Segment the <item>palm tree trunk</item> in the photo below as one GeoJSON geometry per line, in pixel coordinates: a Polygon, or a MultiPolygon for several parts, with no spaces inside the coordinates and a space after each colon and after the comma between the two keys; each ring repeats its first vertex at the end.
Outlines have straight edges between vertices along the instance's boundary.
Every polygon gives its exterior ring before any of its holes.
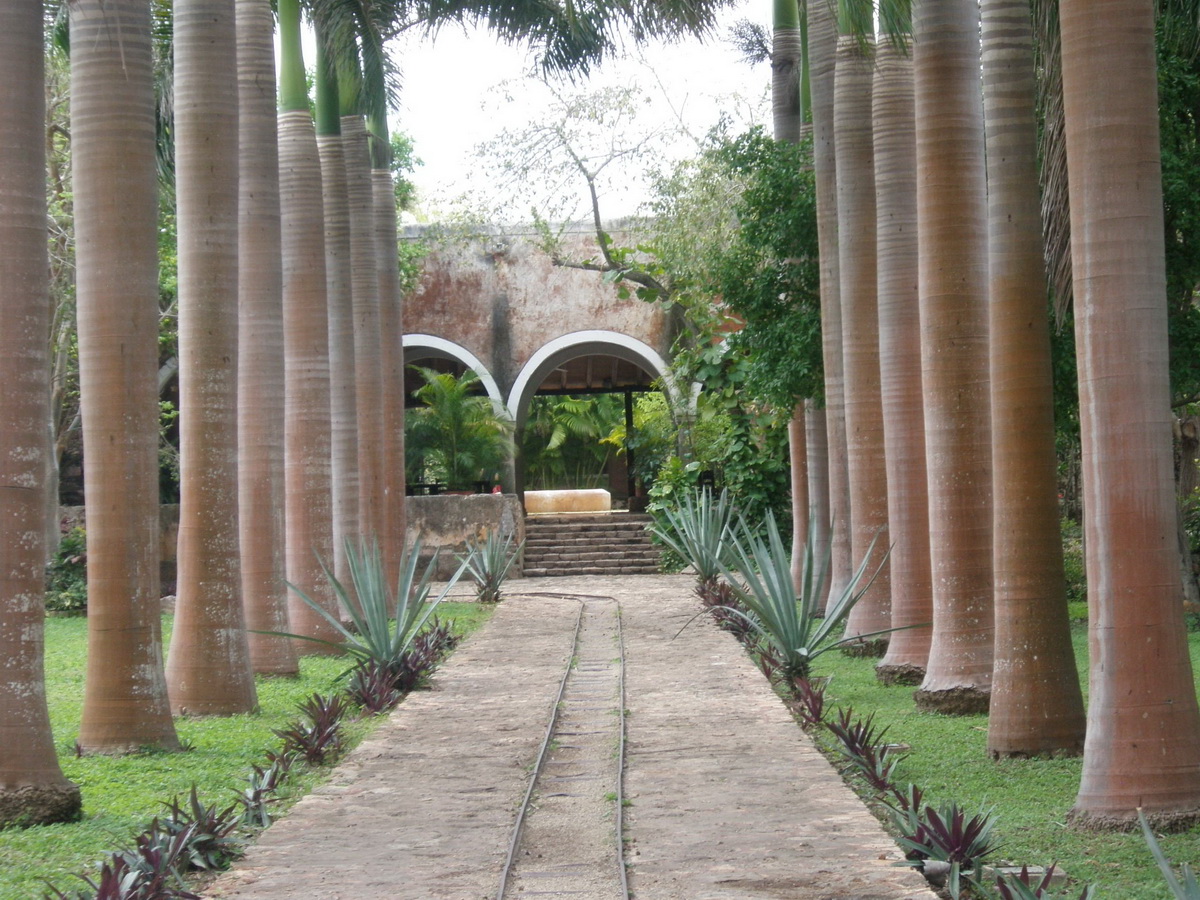
{"type": "Polygon", "coordinates": [[[986,710],[991,687],[993,633],[990,446],[988,362],[986,218],[978,7],[958,0],[917,0],[914,12],[914,64],[917,152],[920,309],[934,615],[934,631],[926,677],[915,697],[919,707],[953,714],[986,710]]]}
{"type": "Polygon", "coordinates": [[[291,640],[262,632],[289,631],[285,577],[284,473],[284,382],[281,233],[279,199],[278,136],[275,93],[274,22],[269,0],[237,0],[239,115],[239,418],[239,511],[243,598],[253,670],[262,674],[297,675],[299,663],[291,640]]]}
{"type": "Polygon", "coordinates": [[[1085,717],[1068,620],[1057,492],[1052,372],[1037,167],[1037,133],[1030,5],[1028,0],[982,0],[982,53],[989,210],[990,324],[994,507],[995,659],[987,745],[992,756],[1078,755],[1083,748],[1085,717]]]}
{"type": "Polygon", "coordinates": [[[791,552],[791,570],[793,585],[799,592],[803,583],[803,564],[805,548],[809,539],[810,509],[807,438],[804,413],[804,402],[799,400],[788,423],[789,450],[793,532],[791,552]]]}
{"type": "MultiPolygon", "coordinates": [[[[773,7],[773,24],[771,57],[772,75],[772,111],[774,137],[776,141],[798,143],[804,134],[805,112],[801,96],[801,80],[804,67],[804,50],[799,8],[796,0],[775,0],[773,7]]],[[[800,591],[803,579],[803,562],[811,515],[809,507],[807,447],[803,401],[797,403],[788,425],[791,493],[792,543],[792,577],[795,588],[800,591]]]]}
{"type": "Polygon", "coordinates": [[[929,524],[921,369],[918,283],[915,109],[911,49],[901,52],[892,39],[883,39],[878,48],[873,100],[878,236],[878,301],[883,417],[888,495],[888,516],[892,552],[890,558],[893,627],[906,629],[892,634],[887,654],[876,668],[877,677],[885,684],[919,684],[924,677],[931,641],[933,612],[930,567],[929,524]]]}
{"type": "MultiPolygon", "coordinates": [[[[808,399],[804,401],[805,409],[806,452],[808,477],[808,498],[811,511],[810,533],[815,559],[826,560],[830,551],[830,494],[828,437],[826,423],[826,411],[818,407],[816,401],[808,399]]],[[[825,568],[826,583],[816,586],[819,597],[824,597],[828,590],[829,571],[825,568]]]]}
{"type": "Polygon", "coordinates": [[[808,30],[814,149],[814,167],[816,176],[822,335],[827,435],[828,439],[829,505],[832,550],[829,596],[838,596],[851,577],[849,472],[847,463],[844,383],[836,189],[837,179],[834,140],[834,72],[837,31],[833,11],[827,3],[819,2],[808,6],[808,30]]]}
{"type": "Polygon", "coordinates": [[[368,140],[362,115],[344,115],[342,119],[342,136],[350,217],[350,236],[354,322],[356,399],[358,413],[359,517],[361,534],[369,538],[381,539],[383,535],[382,443],[383,439],[382,379],[379,288],[378,283],[374,190],[371,182],[368,140]]]}
{"type": "MultiPolygon", "coordinates": [[[[322,185],[316,139],[308,104],[300,39],[300,13],[298,0],[280,0],[280,103],[279,124],[281,215],[283,246],[284,343],[285,369],[285,428],[286,568],[289,583],[323,606],[333,616],[339,611],[321,564],[332,559],[331,414],[329,358],[329,320],[327,307],[322,185]]],[[[337,642],[338,631],[297,596],[289,595],[289,620],[294,634],[337,642]]],[[[305,641],[297,648],[302,652],[337,652],[305,641]]]]}
{"type": "MultiPolygon", "coordinates": [[[[867,570],[880,572],[862,599],[855,605],[846,622],[847,637],[887,630],[891,624],[890,571],[886,559],[888,539],[875,539],[887,531],[887,494],[879,360],[879,322],[877,306],[876,213],[871,97],[874,48],[869,39],[842,31],[838,39],[835,81],[835,119],[840,271],[847,455],[851,500],[851,551],[855,564],[872,554],[867,570]]],[[[878,638],[845,648],[864,655],[883,656],[888,639],[878,638]]]]}
{"type": "Polygon", "coordinates": [[[157,184],[149,3],[144,0],[81,0],[70,7],[73,44],[71,106],[79,359],[87,505],[88,583],[88,663],[79,743],[86,752],[125,753],[146,746],[178,749],[164,676],[159,582],[158,407],[157,377],[158,335],[157,184]]]}
{"type": "Polygon", "coordinates": [[[1167,321],[1153,4],[1148,0],[1063,0],[1060,4],[1064,95],[1072,234],[1083,463],[1090,658],[1088,725],[1080,789],[1072,813],[1075,820],[1091,827],[1128,826],[1140,806],[1158,826],[1183,826],[1200,819],[1200,718],[1184,628],[1175,533],[1175,506],[1167,359],[1167,321]]]}
{"type": "Polygon", "coordinates": [[[377,256],[380,309],[382,388],[381,392],[383,436],[382,453],[382,511],[383,533],[381,544],[390,581],[394,583],[399,574],[399,560],[405,540],[406,525],[405,496],[404,404],[403,317],[397,253],[398,236],[395,188],[391,172],[377,167],[372,172],[376,211],[377,256]]]}
{"type": "Polygon", "coordinates": [[[329,361],[331,404],[331,446],[334,573],[343,585],[351,584],[345,547],[347,539],[357,541],[360,536],[359,505],[358,433],[355,376],[354,320],[351,287],[352,282],[349,213],[336,81],[324,58],[323,42],[318,42],[317,83],[317,139],[323,195],[327,298],[329,325],[329,361]]]}
{"type": "Polygon", "coordinates": [[[178,560],[179,580],[176,614],[166,672],[172,707],[176,712],[223,715],[253,711],[257,704],[241,597],[237,483],[237,330],[238,140],[235,15],[233,0],[177,0],[174,9],[176,167],[178,215],[181,496],[178,560]]]}
{"type": "Polygon", "coordinates": [[[21,450],[0,455],[0,552],[5,562],[0,571],[0,706],[0,825],[48,823],[76,819],[80,810],[80,790],[63,776],[56,756],[47,707],[43,671],[44,570],[46,427],[50,412],[48,341],[50,326],[45,183],[42,3],[27,0],[0,5],[0,70],[10,88],[0,94],[0,204],[0,378],[6,389],[0,393],[0,430],[8,447],[21,450]]]}

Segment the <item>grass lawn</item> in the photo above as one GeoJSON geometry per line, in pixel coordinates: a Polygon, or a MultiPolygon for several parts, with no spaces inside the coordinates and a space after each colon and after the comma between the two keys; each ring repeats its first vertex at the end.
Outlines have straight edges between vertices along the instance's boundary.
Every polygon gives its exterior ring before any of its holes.
{"type": "MultiPolygon", "coordinates": [[[[889,726],[888,741],[908,743],[913,749],[898,766],[897,779],[901,784],[914,783],[924,790],[927,802],[956,801],[969,812],[994,807],[1001,849],[997,855],[1018,864],[1045,865],[1055,862],[1075,881],[1095,883],[1099,900],[1162,900],[1169,892],[1140,833],[1122,834],[1078,832],[1065,824],[1077,791],[1081,767],[1081,759],[991,761],[986,754],[987,716],[949,717],[918,712],[912,705],[912,687],[883,687],[874,680],[875,660],[850,658],[829,652],[816,661],[814,674],[833,676],[826,694],[828,704],[852,707],[863,716],[875,710],[877,723],[889,726]]],[[[1165,836],[1160,842],[1173,863],[1200,863],[1200,827],[1189,832],[1165,836]]],[[[1073,626],[1074,645],[1086,695],[1086,625],[1073,626]]],[[[1200,634],[1189,635],[1194,671],[1200,672],[1200,634]]],[[[1078,897],[1079,888],[1065,896],[1078,897]]]]}
{"type": "MultiPolygon", "coordinates": [[[[82,705],[86,649],[86,618],[49,618],[46,624],[46,664],[47,690],[56,745],[64,773],[82,789],[84,816],[79,823],[0,831],[0,900],[35,900],[43,895],[46,878],[65,890],[81,883],[72,876],[89,869],[109,851],[130,845],[131,836],[162,810],[163,803],[178,795],[186,795],[194,782],[206,802],[233,802],[233,789],[243,781],[253,763],[262,763],[265,750],[280,744],[272,732],[298,717],[295,706],[314,692],[330,693],[348,664],[344,658],[303,657],[300,678],[257,678],[259,714],[228,717],[177,718],[176,725],[180,739],[193,749],[182,753],[149,753],[118,757],[76,757],[74,753],[82,705]]],[[[438,618],[454,620],[457,632],[468,633],[484,623],[492,610],[477,604],[445,602],[439,606],[438,618]]],[[[292,780],[294,795],[306,792],[325,774],[308,772],[292,780]]],[[[346,737],[352,746],[373,728],[371,720],[350,723],[346,737]]],[[[171,617],[164,617],[164,631],[169,635],[171,617]]]]}

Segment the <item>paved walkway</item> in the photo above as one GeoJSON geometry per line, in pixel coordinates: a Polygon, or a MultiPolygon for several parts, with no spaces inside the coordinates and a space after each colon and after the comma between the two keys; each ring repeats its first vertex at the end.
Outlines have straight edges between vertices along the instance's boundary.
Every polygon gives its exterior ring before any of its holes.
{"type": "Polygon", "coordinates": [[[520,593],[560,592],[611,596],[622,603],[627,665],[627,837],[630,891],[637,900],[933,900],[922,878],[911,869],[892,867],[900,851],[797,726],[735,641],[702,618],[674,637],[696,610],[688,576],[626,576],[513,580],[491,623],[463,644],[437,675],[433,690],[411,695],[381,727],[336,769],[333,778],[265,832],[241,864],[209,888],[206,897],[245,900],[494,900],[511,830],[571,650],[577,603],[520,593]]]}

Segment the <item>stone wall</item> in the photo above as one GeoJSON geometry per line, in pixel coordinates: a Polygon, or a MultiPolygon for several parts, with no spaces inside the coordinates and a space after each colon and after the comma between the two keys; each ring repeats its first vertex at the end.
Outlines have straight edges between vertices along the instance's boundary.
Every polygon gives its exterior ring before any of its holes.
{"type": "MultiPolygon", "coordinates": [[[[406,497],[408,522],[407,540],[410,546],[420,537],[422,558],[427,559],[438,553],[437,578],[442,579],[450,577],[459,565],[456,555],[465,552],[467,539],[482,540],[489,530],[498,530],[502,536],[513,535],[514,546],[524,540],[524,510],[516,494],[493,494],[449,495],[406,497]]],[[[519,559],[509,577],[520,577],[523,564],[519,559]]]]}
{"type": "MultiPolygon", "coordinates": [[[[423,558],[428,559],[439,550],[437,578],[447,579],[458,567],[457,554],[465,552],[467,538],[482,539],[488,530],[499,529],[502,535],[514,534],[514,545],[524,540],[524,511],[516,494],[477,494],[468,496],[448,495],[406,498],[409,528],[407,538],[410,546],[421,535],[423,558]]],[[[176,588],[176,553],[179,523],[179,505],[162,505],[160,515],[160,574],[162,595],[174,595],[176,588]]],[[[85,527],[85,507],[65,507],[60,507],[60,519],[64,533],[77,525],[85,527]]],[[[520,577],[523,561],[519,560],[509,577],[520,577]]]]}

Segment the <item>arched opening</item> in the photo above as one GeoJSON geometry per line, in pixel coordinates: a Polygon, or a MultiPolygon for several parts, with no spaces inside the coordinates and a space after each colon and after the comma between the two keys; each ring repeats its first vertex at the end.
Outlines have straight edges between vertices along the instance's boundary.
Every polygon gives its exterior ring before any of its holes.
{"type": "Polygon", "coordinates": [[[616,332],[588,331],[569,334],[551,341],[532,356],[516,379],[507,404],[517,424],[518,490],[542,490],[604,488],[609,491],[615,503],[635,508],[641,505],[641,491],[636,473],[634,407],[635,397],[671,385],[665,361],[647,344],[616,332]]]}
{"type": "Polygon", "coordinates": [[[443,408],[442,427],[424,428],[411,414],[406,416],[406,482],[410,494],[439,493],[445,489],[487,491],[498,485],[509,492],[516,488],[511,447],[511,419],[498,385],[486,366],[468,350],[450,341],[432,335],[410,334],[403,337],[405,369],[405,405],[407,411],[423,405],[419,398],[434,378],[452,377],[451,381],[443,382],[442,402],[456,405],[457,411],[443,408]],[[456,386],[468,372],[473,376],[471,384],[459,390],[456,386]],[[480,402],[484,396],[491,405],[480,410],[480,402]],[[461,454],[450,450],[451,445],[461,448],[461,454]],[[465,468],[460,472],[455,464],[461,462],[465,468]],[[447,429],[456,430],[454,434],[441,433],[447,429]]]}

